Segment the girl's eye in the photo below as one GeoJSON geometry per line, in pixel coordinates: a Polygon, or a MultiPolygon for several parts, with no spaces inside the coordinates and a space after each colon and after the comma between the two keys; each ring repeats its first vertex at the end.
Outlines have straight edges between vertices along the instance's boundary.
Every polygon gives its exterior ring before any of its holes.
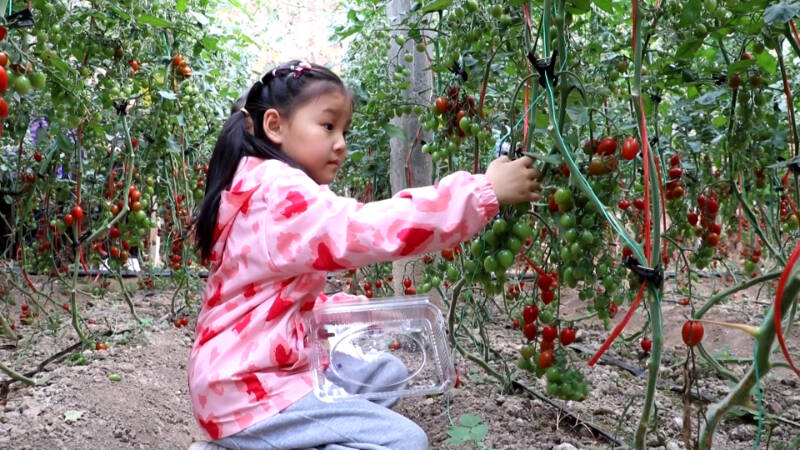
{"type": "Polygon", "coordinates": [[[326,123],[322,125],[329,131],[333,131],[334,127],[334,125],[330,123],[326,123]]]}

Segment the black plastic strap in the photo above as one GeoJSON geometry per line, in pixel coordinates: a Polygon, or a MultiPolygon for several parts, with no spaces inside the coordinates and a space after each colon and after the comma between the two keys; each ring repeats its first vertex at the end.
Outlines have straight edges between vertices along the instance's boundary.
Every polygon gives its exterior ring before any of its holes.
{"type": "Polygon", "coordinates": [[[460,76],[463,82],[469,81],[468,80],[468,75],[466,71],[457,63],[459,62],[454,62],[450,69],[448,70],[454,74],[460,76]]]}
{"type": "Polygon", "coordinates": [[[664,275],[664,269],[662,264],[660,263],[653,268],[646,267],[641,265],[636,257],[629,255],[624,262],[625,266],[638,275],[640,281],[642,282],[646,281],[653,284],[654,286],[661,287],[663,283],[664,275]]]}
{"type": "Polygon", "coordinates": [[[546,87],[545,74],[551,81],[554,87],[557,85],[558,77],[555,71],[555,63],[557,55],[557,49],[555,49],[550,57],[549,61],[545,59],[541,60],[536,59],[532,50],[526,56],[536,70],[539,75],[539,83],[542,87],[546,87]]]}
{"type": "Polygon", "coordinates": [[[6,17],[6,25],[10,28],[24,28],[31,27],[35,25],[33,14],[29,8],[25,8],[6,17]]]}

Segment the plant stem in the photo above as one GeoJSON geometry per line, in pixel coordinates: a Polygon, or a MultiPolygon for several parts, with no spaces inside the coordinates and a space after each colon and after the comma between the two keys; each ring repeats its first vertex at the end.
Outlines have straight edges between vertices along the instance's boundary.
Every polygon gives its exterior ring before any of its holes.
{"type": "MultiPolygon", "coordinates": [[[[757,350],[757,359],[747,373],[724,399],[709,407],[706,416],[706,422],[702,425],[699,442],[699,449],[704,450],[712,448],[712,441],[714,432],[720,421],[732,407],[743,404],[749,397],[752,389],[756,382],[755,375],[755,363],[759,368],[759,378],[763,378],[771,367],[769,361],[770,351],[776,336],[776,330],[774,324],[774,307],[771,307],[765,316],[759,329],[760,336],[756,342],[757,350]]],[[[794,275],[786,285],[783,297],[784,304],[793,303],[800,292],[800,278],[794,275]]],[[[783,314],[790,309],[785,308],[783,314]]]]}

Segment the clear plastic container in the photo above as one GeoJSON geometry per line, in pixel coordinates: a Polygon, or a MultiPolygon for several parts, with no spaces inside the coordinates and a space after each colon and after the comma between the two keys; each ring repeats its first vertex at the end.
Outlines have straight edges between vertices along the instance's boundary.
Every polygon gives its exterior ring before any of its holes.
{"type": "Polygon", "coordinates": [[[353,398],[376,400],[441,393],[455,385],[455,373],[446,337],[442,312],[428,301],[428,296],[412,297],[396,297],[376,300],[337,302],[309,312],[304,316],[315,394],[321,400],[330,402],[353,398]],[[379,379],[366,382],[362,379],[363,373],[353,373],[353,367],[372,366],[388,359],[396,366],[395,357],[405,365],[407,374],[400,373],[390,379],[379,379]],[[332,357],[336,361],[345,361],[346,367],[340,363],[331,364],[332,357]]]}

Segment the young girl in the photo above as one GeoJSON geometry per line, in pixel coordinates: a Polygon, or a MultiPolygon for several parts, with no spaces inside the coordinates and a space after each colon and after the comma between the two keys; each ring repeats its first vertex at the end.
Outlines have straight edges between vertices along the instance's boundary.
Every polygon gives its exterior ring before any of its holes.
{"type": "MultiPolygon", "coordinates": [[[[365,204],[335,195],[328,187],[346,157],[346,140],[352,112],[352,99],[340,78],[324,67],[292,60],[267,73],[236,106],[218,138],[209,166],[206,193],[197,218],[196,239],[202,258],[211,264],[188,366],[190,392],[195,418],[214,442],[193,444],[193,448],[274,449],[305,448],[348,449],[427,449],[427,437],[418,425],[384,406],[364,400],[324,403],[314,397],[301,314],[327,302],[353,298],[343,293],[327,297],[322,293],[327,273],[449,248],[475,235],[498,211],[499,205],[536,200],[537,174],[530,158],[494,160],[483,176],[459,172],[443,178],[436,186],[406,189],[390,199],[365,204]]],[[[375,367],[361,367],[356,360],[349,369],[368,378],[401,376],[404,369],[385,361],[375,367]]]]}

